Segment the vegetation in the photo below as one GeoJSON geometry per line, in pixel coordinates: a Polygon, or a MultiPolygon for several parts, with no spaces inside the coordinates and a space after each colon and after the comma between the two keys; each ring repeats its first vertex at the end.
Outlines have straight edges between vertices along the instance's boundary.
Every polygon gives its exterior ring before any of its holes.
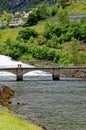
{"type": "Polygon", "coordinates": [[[67,14],[86,14],[86,6],[85,8],[86,4],[86,1],[85,0],[81,2],[76,2],[68,3],[66,7],[65,6],[65,10],[69,13],[67,14]]]}
{"type": "Polygon", "coordinates": [[[46,19],[46,17],[48,14],[47,8],[45,4],[41,4],[41,6],[40,4],[36,10],[35,8],[33,12],[32,10],[32,14],[31,12],[26,22],[26,27],[27,25],[31,26],[37,24],[38,21],[46,19]]]}
{"type": "Polygon", "coordinates": [[[13,115],[6,109],[0,109],[0,130],[40,130],[40,128],[38,126],[30,124],[17,117],[13,115]]]}
{"type": "MultiPolygon", "coordinates": [[[[51,61],[61,66],[69,66],[86,64],[86,48],[84,44],[85,44],[86,40],[86,18],[84,18],[80,21],[69,21],[68,15],[68,11],[66,10],[67,6],[64,8],[63,8],[58,4],[56,4],[50,8],[48,9],[44,4],[42,5],[41,5],[30,14],[26,22],[27,29],[26,27],[24,27],[16,29],[17,33],[16,35],[11,37],[8,36],[8,39],[3,43],[5,44],[0,44],[0,53],[10,56],[15,59],[20,60],[27,62],[37,60],[44,60],[51,61]],[[48,20],[52,18],[47,17],[49,16],[51,17],[51,16],[56,14],[57,13],[58,14],[58,18],[57,22],[56,19],[50,21],[48,20]],[[34,23],[34,19],[37,20],[36,23],[34,23]],[[32,25],[36,24],[37,22],[37,26],[32,26],[32,25]],[[53,7],[55,7],[55,10],[54,9],[53,7]],[[82,43],[83,45],[79,44],[82,43]],[[57,12],[54,12],[56,11],[57,9],[57,12]]],[[[3,30],[1,33],[1,41],[5,41],[3,40],[3,30]]],[[[10,32],[12,31],[10,30],[9,30],[10,32]]]]}
{"type": "Polygon", "coordinates": [[[30,39],[31,35],[33,37],[37,37],[38,34],[37,33],[34,29],[28,28],[24,29],[26,30],[20,30],[17,37],[17,40],[21,40],[21,39],[25,42],[30,39]]]}

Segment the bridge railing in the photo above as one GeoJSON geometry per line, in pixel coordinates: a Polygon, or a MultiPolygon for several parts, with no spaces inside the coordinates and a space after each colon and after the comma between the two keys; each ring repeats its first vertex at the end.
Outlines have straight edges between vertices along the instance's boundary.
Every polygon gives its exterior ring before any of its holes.
{"type": "Polygon", "coordinates": [[[66,67],[61,67],[57,66],[47,67],[38,67],[26,65],[21,64],[18,64],[14,65],[0,65],[0,68],[21,68],[19,67],[24,68],[34,68],[38,69],[36,68],[40,69],[44,68],[42,69],[50,69],[54,68],[57,69],[55,68],[60,69],[86,69],[86,66],[80,66],[66,67]]]}

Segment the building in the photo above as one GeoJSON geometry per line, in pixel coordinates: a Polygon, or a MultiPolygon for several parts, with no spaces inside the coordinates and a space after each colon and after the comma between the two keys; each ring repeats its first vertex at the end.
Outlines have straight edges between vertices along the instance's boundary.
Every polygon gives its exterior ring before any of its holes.
{"type": "Polygon", "coordinates": [[[86,14],[71,14],[70,13],[69,18],[70,21],[74,21],[75,20],[76,21],[80,21],[82,18],[86,18],[86,14]]]}
{"type": "Polygon", "coordinates": [[[32,11],[33,10],[27,11],[29,10],[24,10],[23,14],[23,18],[27,18],[32,11]]]}
{"type": "Polygon", "coordinates": [[[22,19],[20,18],[13,18],[9,24],[10,28],[12,26],[17,26],[25,24],[24,23],[22,19]]]}

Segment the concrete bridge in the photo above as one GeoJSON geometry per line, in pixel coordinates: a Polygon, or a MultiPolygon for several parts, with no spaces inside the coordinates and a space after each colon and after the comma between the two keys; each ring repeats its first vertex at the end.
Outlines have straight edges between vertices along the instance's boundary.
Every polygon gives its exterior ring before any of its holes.
{"type": "Polygon", "coordinates": [[[15,80],[19,81],[23,80],[23,76],[24,74],[32,71],[39,70],[50,73],[51,75],[52,73],[52,79],[55,80],[59,80],[60,79],[60,75],[62,74],[71,73],[71,74],[75,72],[83,72],[84,76],[82,77],[86,79],[86,67],[51,67],[53,68],[49,67],[43,67],[45,68],[41,67],[32,67],[34,68],[30,67],[26,67],[26,69],[24,66],[24,69],[20,63],[18,66],[19,67],[11,68],[12,67],[4,68],[0,68],[0,71],[3,71],[12,73],[16,75],[17,77],[17,79],[15,80]]]}

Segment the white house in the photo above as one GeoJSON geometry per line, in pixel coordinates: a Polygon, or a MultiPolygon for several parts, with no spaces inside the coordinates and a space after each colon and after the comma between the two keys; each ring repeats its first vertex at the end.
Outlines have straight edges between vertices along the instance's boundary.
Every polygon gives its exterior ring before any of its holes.
{"type": "Polygon", "coordinates": [[[23,14],[23,18],[27,18],[32,11],[33,10],[27,11],[29,10],[24,10],[23,14]]]}
{"type": "Polygon", "coordinates": [[[24,23],[22,19],[20,18],[13,18],[9,24],[9,26],[17,26],[25,24],[24,23]]]}
{"type": "Polygon", "coordinates": [[[75,21],[79,21],[83,18],[86,18],[86,14],[70,14],[69,16],[69,20],[72,21],[77,20],[75,21]]]}

